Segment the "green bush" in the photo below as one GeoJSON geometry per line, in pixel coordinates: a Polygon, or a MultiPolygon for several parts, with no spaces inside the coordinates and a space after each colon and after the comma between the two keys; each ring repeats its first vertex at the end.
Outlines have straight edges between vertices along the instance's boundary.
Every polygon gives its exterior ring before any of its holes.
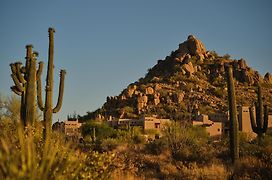
{"type": "Polygon", "coordinates": [[[100,151],[104,152],[108,152],[114,150],[119,144],[118,140],[116,139],[110,138],[106,138],[108,139],[103,139],[100,144],[100,151]]]}
{"type": "Polygon", "coordinates": [[[95,134],[95,139],[100,140],[108,138],[116,137],[117,135],[116,131],[111,127],[110,127],[105,123],[98,123],[94,121],[90,121],[88,122],[82,126],[82,133],[83,137],[90,135],[92,138],[94,134],[95,134]],[[95,133],[94,132],[95,130],[95,133]]]}
{"type": "Polygon", "coordinates": [[[166,148],[167,150],[167,143],[165,138],[160,138],[162,139],[156,139],[146,144],[145,147],[146,152],[154,155],[160,155],[166,148]]]}
{"type": "Polygon", "coordinates": [[[204,129],[205,128],[199,127],[183,127],[176,123],[174,123],[168,127],[164,132],[168,142],[168,145],[172,154],[173,158],[178,161],[182,161],[186,163],[189,162],[196,162],[202,164],[210,162],[212,160],[213,154],[212,148],[208,145],[208,135],[204,129]]]}

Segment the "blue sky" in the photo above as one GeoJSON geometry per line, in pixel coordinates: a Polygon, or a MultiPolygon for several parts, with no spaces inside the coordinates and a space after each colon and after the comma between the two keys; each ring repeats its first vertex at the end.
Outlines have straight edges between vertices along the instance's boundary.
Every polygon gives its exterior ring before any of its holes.
{"type": "MultiPolygon", "coordinates": [[[[177,49],[179,43],[183,42],[189,34],[193,34],[202,41],[208,50],[214,50],[221,55],[228,54],[237,59],[243,58],[247,60],[248,65],[257,70],[262,74],[266,72],[272,72],[272,48],[271,44],[272,40],[272,1],[268,0],[257,1],[253,0],[231,0],[227,1],[209,0],[205,1],[197,0],[188,1],[176,0],[139,0],[135,1],[129,0],[102,0],[98,1],[84,0],[60,0],[56,1],[50,0],[45,1],[31,0],[19,1],[2,0],[0,7],[0,94],[5,95],[11,95],[9,88],[13,83],[10,77],[9,64],[19,60],[24,61],[26,44],[33,44],[35,49],[40,55],[40,59],[47,63],[48,43],[48,36],[47,29],[52,26],[56,29],[55,38],[55,100],[57,99],[58,87],[58,71],[63,68],[67,70],[67,76],[65,82],[65,91],[62,111],[53,117],[56,119],[64,120],[68,114],[77,113],[83,115],[88,111],[93,111],[102,105],[108,96],[118,95],[126,86],[144,76],[149,68],[156,64],[158,59],[162,59],[173,50],[177,49]]],[[[46,69],[43,74],[44,79],[46,75],[46,69]]]]}

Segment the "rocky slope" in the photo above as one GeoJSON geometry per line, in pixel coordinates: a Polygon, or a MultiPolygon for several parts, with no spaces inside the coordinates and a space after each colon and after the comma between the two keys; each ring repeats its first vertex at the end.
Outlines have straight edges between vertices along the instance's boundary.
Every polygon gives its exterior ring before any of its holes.
{"type": "Polygon", "coordinates": [[[83,119],[96,118],[107,118],[111,116],[121,118],[136,118],[143,115],[157,115],[164,118],[178,119],[185,119],[189,117],[191,113],[197,112],[204,113],[225,112],[227,109],[227,92],[225,76],[225,65],[229,64],[233,66],[234,70],[234,76],[236,80],[236,92],[238,105],[250,105],[256,100],[255,89],[257,84],[261,83],[264,88],[265,97],[265,101],[271,108],[272,104],[272,75],[268,73],[263,77],[256,71],[249,67],[244,59],[236,60],[232,60],[229,55],[219,56],[213,51],[207,51],[202,42],[191,34],[186,41],[180,44],[178,49],[174,51],[163,60],[158,60],[156,65],[149,70],[146,76],[131,84],[117,96],[108,97],[104,105],[99,109],[82,117],[83,119]]]}

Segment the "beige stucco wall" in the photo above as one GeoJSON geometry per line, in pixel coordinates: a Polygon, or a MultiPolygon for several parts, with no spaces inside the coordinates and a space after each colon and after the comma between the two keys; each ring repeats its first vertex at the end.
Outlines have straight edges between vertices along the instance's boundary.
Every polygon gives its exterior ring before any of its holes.
{"type": "Polygon", "coordinates": [[[207,133],[211,136],[221,136],[222,134],[222,123],[218,122],[212,122],[214,123],[210,126],[206,127],[206,129],[207,133]]]}

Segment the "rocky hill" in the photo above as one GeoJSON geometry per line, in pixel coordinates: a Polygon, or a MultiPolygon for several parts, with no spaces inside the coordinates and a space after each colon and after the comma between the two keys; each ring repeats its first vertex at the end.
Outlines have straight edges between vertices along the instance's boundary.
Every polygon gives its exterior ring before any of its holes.
{"type": "Polygon", "coordinates": [[[156,115],[165,118],[178,119],[186,119],[193,113],[198,111],[201,113],[219,113],[227,111],[227,89],[225,75],[225,65],[233,65],[234,76],[236,80],[236,96],[238,105],[251,105],[256,99],[255,89],[257,84],[261,83],[264,89],[265,101],[272,108],[272,75],[268,73],[263,77],[255,70],[249,67],[244,59],[235,60],[230,58],[228,54],[219,57],[215,51],[207,51],[202,42],[193,35],[189,35],[187,40],[179,45],[178,49],[172,52],[162,60],[158,60],[155,66],[148,70],[146,76],[131,84],[117,96],[107,97],[106,101],[102,107],[97,110],[82,117],[83,119],[96,118],[107,118],[111,116],[121,118],[136,118],[143,115],[156,115]]]}

